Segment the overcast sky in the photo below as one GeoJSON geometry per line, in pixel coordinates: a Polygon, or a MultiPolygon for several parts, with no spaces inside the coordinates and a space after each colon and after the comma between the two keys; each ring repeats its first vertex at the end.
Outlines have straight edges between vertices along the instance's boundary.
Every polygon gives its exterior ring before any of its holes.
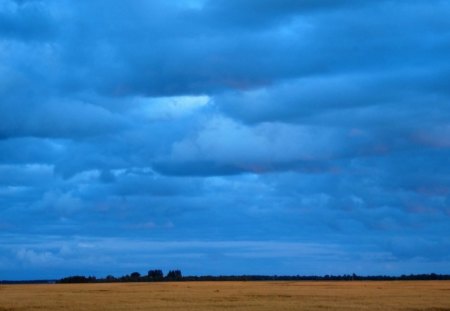
{"type": "Polygon", "coordinates": [[[181,269],[184,274],[357,274],[450,273],[450,0],[171,0],[74,0],[1,0],[0,5],[0,279],[56,278],[76,274],[103,276],[146,271],[150,269],[181,269]]]}

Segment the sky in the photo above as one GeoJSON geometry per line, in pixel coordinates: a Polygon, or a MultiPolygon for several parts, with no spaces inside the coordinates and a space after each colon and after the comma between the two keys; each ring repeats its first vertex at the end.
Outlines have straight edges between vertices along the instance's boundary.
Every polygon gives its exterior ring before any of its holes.
{"type": "Polygon", "coordinates": [[[150,269],[180,269],[186,275],[257,274],[292,275],[450,273],[450,0],[173,0],[76,0],[1,0],[0,5],[0,279],[59,278],[70,275],[120,276],[135,271],[145,274],[150,269]]]}

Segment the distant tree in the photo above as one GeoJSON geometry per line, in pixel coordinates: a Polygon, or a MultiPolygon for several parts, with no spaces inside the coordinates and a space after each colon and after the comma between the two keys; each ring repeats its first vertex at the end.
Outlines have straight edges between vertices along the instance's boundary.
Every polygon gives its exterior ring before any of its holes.
{"type": "Polygon", "coordinates": [[[158,269],[156,270],[152,270],[148,271],[148,279],[151,281],[160,281],[164,279],[163,271],[158,269]]]}
{"type": "Polygon", "coordinates": [[[71,276],[62,279],[58,282],[63,283],[92,283],[96,282],[96,277],[92,276],[87,277],[83,276],[71,276]]]}
{"type": "Polygon", "coordinates": [[[139,280],[140,276],[141,276],[139,272],[134,272],[132,273],[131,273],[130,277],[133,281],[138,280],[139,280]]]}
{"type": "Polygon", "coordinates": [[[182,274],[180,270],[173,270],[169,271],[166,277],[167,280],[181,280],[182,278],[182,274]]]}
{"type": "MultiPolygon", "coordinates": [[[[179,280],[188,281],[240,281],[280,280],[328,280],[337,281],[360,280],[368,280],[379,281],[383,280],[387,281],[400,280],[450,280],[450,275],[432,273],[428,274],[415,274],[396,276],[379,275],[369,276],[359,276],[355,274],[347,275],[304,276],[296,275],[289,276],[289,275],[282,276],[272,275],[247,275],[195,276],[182,277],[181,270],[170,270],[164,279],[163,274],[161,270],[149,270],[147,276],[142,277],[139,273],[135,272],[130,275],[126,275],[116,278],[110,275],[103,279],[98,279],[94,276],[71,276],[55,281],[58,283],[84,283],[109,282],[128,282],[162,280],[175,281],[179,280]]],[[[0,281],[0,284],[33,283],[47,283],[56,282],[53,280],[16,281],[0,281]]]]}

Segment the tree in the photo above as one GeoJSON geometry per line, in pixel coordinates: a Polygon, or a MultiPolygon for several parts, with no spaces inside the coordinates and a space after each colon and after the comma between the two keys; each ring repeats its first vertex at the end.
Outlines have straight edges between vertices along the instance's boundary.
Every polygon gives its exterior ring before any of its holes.
{"type": "Polygon", "coordinates": [[[182,278],[182,274],[180,270],[172,270],[170,271],[169,271],[166,277],[166,279],[171,280],[181,280],[182,278]]]}
{"type": "Polygon", "coordinates": [[[63,283],[92,283],[96,282],[96,277],[94,276],[84,277],[86,276],[71,276],[62,279],[58,282],[63,283]]]}
{"type": "Polygon", "coordinates": [[[150,281],[160,281],[164,279],[163,271],[158,269],[156,270],[152,270],[148,271],[148,277],[150,281]]]}
{"type": "Polygon", "coordinates": [[[139,272],[132,272],[130,276],[132,280],[138,280],[140,277],[141,276],[139,272]]]}

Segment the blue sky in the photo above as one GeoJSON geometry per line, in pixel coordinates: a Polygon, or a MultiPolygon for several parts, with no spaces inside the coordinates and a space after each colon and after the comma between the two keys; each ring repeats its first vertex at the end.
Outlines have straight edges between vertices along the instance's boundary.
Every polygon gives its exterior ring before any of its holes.
{"type": "Polygon", "coordinates": [[[389,1],[309,0],[181,0],[177,1],[61,0],[2,0],[0,10],[0,279],[55,278],[76,274],[117,275],[156,268],[182,270],[184,274],[361,274],[450,273],[450,0],[389,1]]]}

